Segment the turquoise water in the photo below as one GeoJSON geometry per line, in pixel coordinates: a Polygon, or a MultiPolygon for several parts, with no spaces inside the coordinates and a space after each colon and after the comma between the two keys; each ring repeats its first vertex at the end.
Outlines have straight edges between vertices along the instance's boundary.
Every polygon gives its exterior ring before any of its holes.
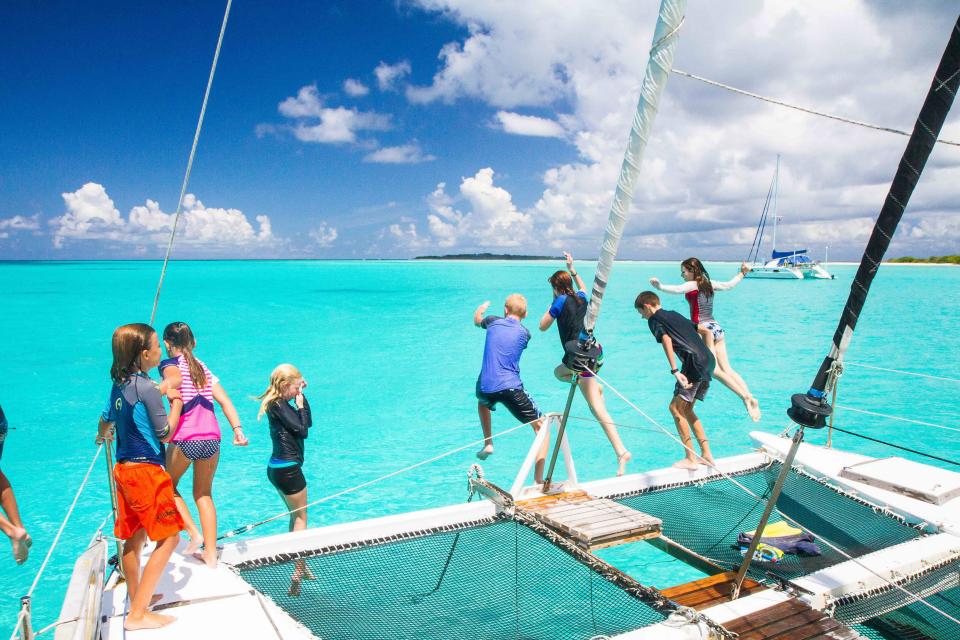
{"type": "MultiPolygon", "coordinates": [[[[265,424],[256,422],[256,401],[273,366],[285,360],[297,364],[307,377],[316,424],[307,443],[306,473],[313,500],[480,438],[473,391],[485,334],[471,325],[474,307],[488,298],[496,311],[510,292],[521,291],[531,303],[527,324],[534,335],[521,366],[526,386],[543,410],[561,410],[567,387],[551,378],[560,350],[555,329],[541,335],[535,325],[551,301],[546,279],[562,262],[226,262],[174,262],[163,290],[157,326],[179,319],[191,323],[198,338],[198,354],[218,376],[238,407],[251,442],[248,448],[224,447],[215,489],[223,531],[281,512],[281,503],[264,477],[270,446],[265,424]]],[[[20,595],[27,591],[93,455],[96,420],[109,389],[110,335],[117,324],[148,319],[159,269],[156,262],[61,262],[53,263],[0,263],[0,362],[0,400],[12,426],[0,465],[13,483],[23,516],[35,542],[30,560],[20,568],[0,546],[0,620],[12,626],[20,595]]],[[[765,415],[758,426],[750,423],[736,397],[717,383],[699,411],[718,455],[747,452],[749,430],[782,431],[789,395],[807,388],[829,344],[855,267],[836,265],[837,281],[778,282],[749,280],[716,298],[716,315],[727,330],[732,361],[760,400],[765,415]]],[[[956,378],[960,346],[954,334],[960,310],[960,268],[885,266],[877,277],[847,360],[956,378]]],[[[631,303],[651,275],[676,283],[677,263],[617,263],[597,331],[607,353],[603,376],[657,421],[673,429],[666,407],[673,387],[666,360],[631,303]]],[[[465,501],[465,472],[474,460],[471,449],[312,509],[308,520],[315,526],[465,501]]],[[[840,404],[955,427],[960,425],[956,383],[921,379],[850,367],[840,386],[840,404]]],[[[34,609],[37,627],[55,619],[75,557],[110,510],[102,459],[36,590],[34,609]]],[[[837,425],[956,460],[957,432],[840,411],[837,425]]],[[[679,448],[608,390],[608,406],[634,456],[632,471],[666,466],[680,456],[679,448]]],[[[637,543],[602,552],[605,558],[650,584],[665,587],[698,574],[648,546],[637,543]]],[[[614,456],[596,423],[575,419],[570,438],[581,479],[605,477],[614,471],[614,456]]],[[[496,454],[483,464],[489,479],[509,486],[532,436],[524,429],[498,440],[496,454]]],[[[833,444],[872,455],[911,455],[838,433],[833,444]]],[[[502,409],[494,415],[495,432],[513,426],[512,417],[502,409]]],[[[735,264],[710,264],[716,277],[734,274],[735,264]]],[[[286,526],[280,520],[255,530],[257,535],[281,532],[286,526]]],[[[685,312],[682,296],[664,296],[666,306],[685,312]]],[[[572,415],[590,415],[578,396],[572,415]]],[[[577,265],[590,281],[592,264],[577,265]]],[[[825,433],[810,433],[811,442],[824,442],[825,433]]]]}

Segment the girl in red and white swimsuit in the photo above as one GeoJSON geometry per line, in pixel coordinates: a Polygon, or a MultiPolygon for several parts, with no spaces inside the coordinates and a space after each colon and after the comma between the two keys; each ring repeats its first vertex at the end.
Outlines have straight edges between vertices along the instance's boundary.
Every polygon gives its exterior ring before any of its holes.
{"type": "Polygon", "coordinates": [[[715,292],[730,290],[742,281],[749,268],[745,263],[741,264],[740,270],[731,280],[724,282],[713,282],[701,261],[696,258],[689,258],[681,263],[681,275],[685,281],[683,285],[664,285],[656,278],[650,278],[651,285],[663,292],[684,295],[689,304],[691,320],[697,327],[698,332],[715,357],[717,364],[713,375],[739,397],[743,402],[752,420],[757,422],[761,416],[758,402],[752,395],[745,381],[732,367],[728,358],[725,331],[713,317],[713,301],[715,292]]]}

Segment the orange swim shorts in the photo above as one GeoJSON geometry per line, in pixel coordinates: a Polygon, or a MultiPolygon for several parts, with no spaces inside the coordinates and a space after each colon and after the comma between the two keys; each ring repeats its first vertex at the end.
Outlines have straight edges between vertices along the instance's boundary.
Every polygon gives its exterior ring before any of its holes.
{"type": "Polygon", "coordinates": [[[116,538],[125,540],[130,538],[141,528],[145,529],[147,536],[155,542],[173,535],[184,529],[184,523],[176,508],[172,480],[163,467],[149,463],[118,463],[114,466],[113,474],[116,481],[118,498],[118,512],[114,530],[116,538]]]}

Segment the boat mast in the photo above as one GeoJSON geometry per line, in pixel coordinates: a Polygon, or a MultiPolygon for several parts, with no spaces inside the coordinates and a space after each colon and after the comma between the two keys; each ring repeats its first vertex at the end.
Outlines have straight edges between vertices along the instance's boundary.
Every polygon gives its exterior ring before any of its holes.
{"type": "Polygon", "coordinates": [[[777,227],[779,218],[778,211],[778,199],[780,160],[780,156],[778,153],[777,157],[775,173],[775,183],[773,195],[773,223],[772,246],[771,258],[776,251],[776,245],[777,227]]]}
{"type": "Polygon", "coordinates": [[[568,394],[565,410],[560,422],[556,442],[543,485],[543,492],[549,491],[553,473],[563,440],[565,427],[578,382],[577,375],[589,369],[596,371],[599,352],[593,333],[619,244],[626,222],[647,141],[658,110],[659,101],[671,72],[679,35],[684,18],[687,0],[661,0],[657,22],[637,105],[612,204],[609,213],[588,307],[584,318],[584,328],[578,339],[565,345],[565,349],[576,356],[571,364],[575,372],[568,394]]]}
{"type": "Polygon", "coordinates": [[[778,500],[781,488],[802,440],[805,427],[823,428],[833,409],[826,399],[842,369],[842,361],[853,335],[856,323],[865,303],[870,287],[940,132],[960,84],[960,16],[958,18],[900,162],[864,253],[836,331],[831,349],[822,364],[811,387],[806,394],[793,394],[788,416],[799,425],[780,473],[736,578],[733,590],[733,599],[737,596],[770,515],[778,500]]]}

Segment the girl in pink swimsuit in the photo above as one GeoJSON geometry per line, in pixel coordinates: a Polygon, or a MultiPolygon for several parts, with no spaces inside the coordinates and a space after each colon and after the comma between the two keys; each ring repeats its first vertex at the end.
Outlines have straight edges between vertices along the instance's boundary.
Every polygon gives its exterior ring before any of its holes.
{"type": "Polygon", "coordinates": [[[753,396],[743,378],[733,369],[728,358],[725,331],[713,317],[714,292],[730,290],[740,282],[749,269],[744,262],[739,271],[731,280],[724,282],[716,282],[711,280],[701,261],[696,258],[689,258],[681,263],[681,275],[685,282],[681,285],[664,285],[656,278],[650,278],[651,285],[663,292],[684,295],[690,307],[690,317],[707,346],[714,355],[717,365],[713,373],[714,377],[736,394],[743,402],[752,420],[757,422],[761,416],[758,402],[753,396]]]}
{"type": "Polygon", "coordinates": [[[168,325],[164,330],[163,339],[169,358],[159,364],[164,389],[174,388],[179,389],[184,404],[178,424],[166,453],[166,468],[173,481],[175,492],[179,481],[189,466],[193,464],[193,495],[199,512],[202,535],[178,491],[175,497],[176,503],[191,539],[184,553],[192,553],[212,568],[217,565],[217,518],[212,496],[212,482],[218,464],[221,434],[212,403],[217,401],[234,432],[233,445],[245,446],[249,443],[243,432],[238,413],[216,376],[193,353],[196,343],[193,333],[186,323],[176,322],[168,325]],[[202,542],[204,547],[202,555],[196,553],[202,542]]]}

